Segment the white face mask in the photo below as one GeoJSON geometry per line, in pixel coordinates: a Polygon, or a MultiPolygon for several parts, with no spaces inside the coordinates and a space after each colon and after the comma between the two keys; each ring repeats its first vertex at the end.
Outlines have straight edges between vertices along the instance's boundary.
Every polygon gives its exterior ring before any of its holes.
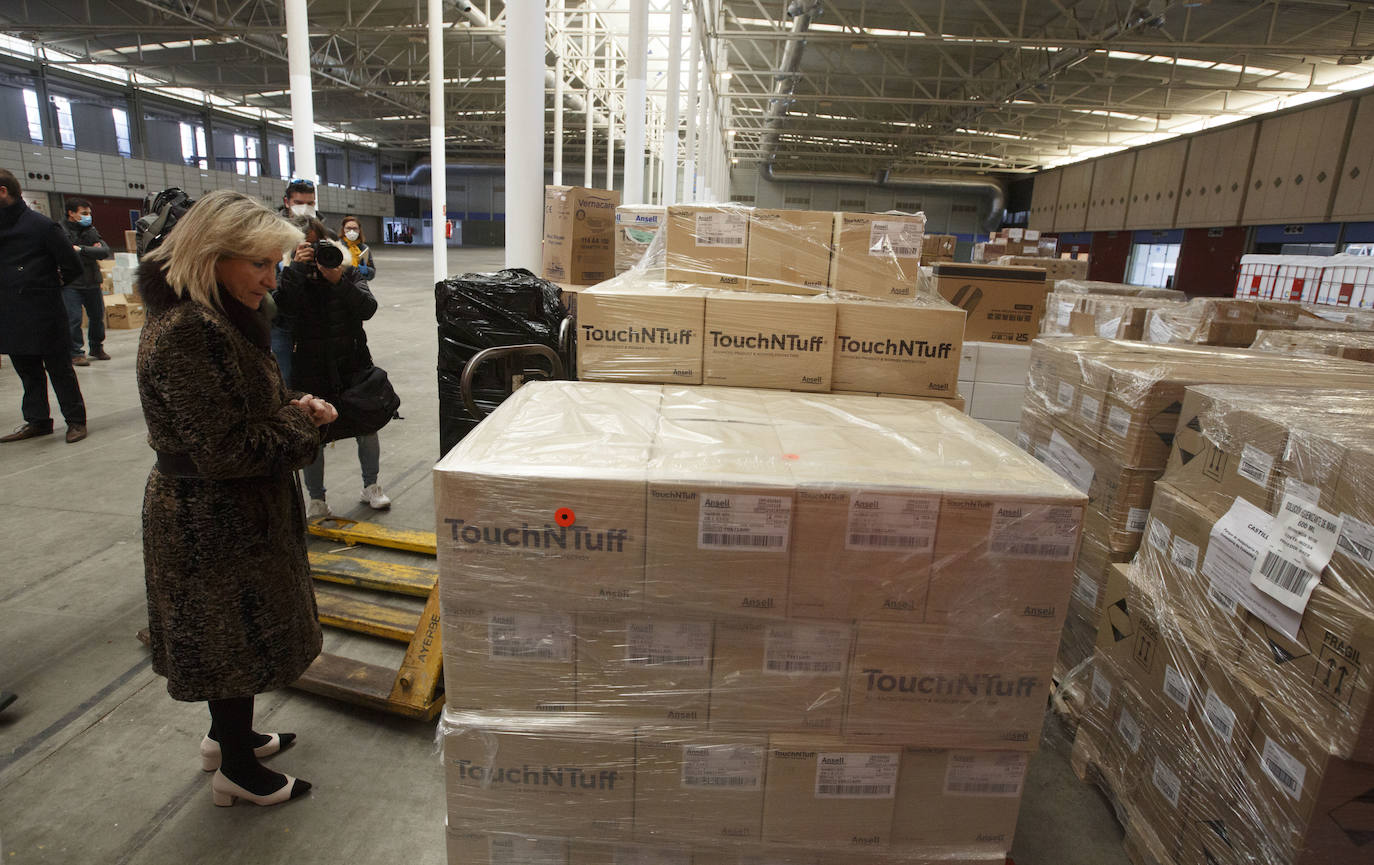
{"type": "Polygon", "coordinates": [[[314,205],[306,204],[296,204],[290,206],[290,211],[293,215],[314,218],[316,215],[316,209],[314,205]]]}
{"type": "Polygon", "coordinates": [[[350,230],[345,232],[344,236],[351,241],[357,241],[360,233],[356,230],[350,230]]]}

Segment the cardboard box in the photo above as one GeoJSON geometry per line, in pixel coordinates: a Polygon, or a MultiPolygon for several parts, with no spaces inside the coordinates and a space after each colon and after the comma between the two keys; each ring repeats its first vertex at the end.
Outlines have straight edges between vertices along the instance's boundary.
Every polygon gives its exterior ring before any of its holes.
{"type": "Polygon", "coordinates": [[[708,717],[710,676],[713,645],[713,625],[711,621],[655,618],[613,614],[579,613],[576,622],[577,689],[579,710],[635,721],[705,729],[708,717]]]}
{"type": "Polygon", "coordinates": [[[976,373],[973,377],[976,382],[1018,385],[1025,386],[1031,355],[1030,346],[995,343],[977,343],[978,348],[976,373]]]}
{"type": "Polygon", "coordinates": [[[964,312],[935,298],[918,297],[906,302],[885,302],[867,299],[839,298],[836,302],[836,331],[832,383],[833,389],[878,392],[947,398],[957,394],[957,378],[964,323],[964,312]]]}
{"type": "Polygon", "coordinates": [[[577,327],[577,351],[578,377],[583,380],[658,383],[701,384],[702,367],[705,291],[662,283],[640,285],[620,284],[619,280],[579,292],[577,327]]]}
{"type": "Polygon", "coordinates": [[[889,843],[898,786],[901,748],[851,744],[834,738],[777,735],[770,737],[763,819],[763,839],[768,842],[815,843],[872,849],[886,847],[889,843]]]}
{"type": "Polygon", "coordinates": [[[953,235],[938,235],[926,234],[923,238],[921,260],[926,263],[930,263],[946,261],[950,262],[954,261],[957,243],[957,237],[953,235]]]}
{"type": "Polygon", "coordinates": [[[1283,458],[1288,439],[1288,427],[1264,415],[1264,407],[1237,403],[1227,396],[1229,388],[1188,387],[1182,405],[1178,425],[1164,478],[1176,489],[1216,513],[1225,513],[1238,496],[1266,511],[1272,511],[1277,502],[1274,496],[1283,487],[1283,458]]]}
{"type": "Polygon", "coordinates": [[[653,205],[619,205],[615,212],[615,236],[614,247],[616,276],[637,266],[665,221],[666,207],[653,205]]]}
{"type": "Polygon", "coordinates": [[[834,218],[833,251],[830,268],[830,286],[836,291],[865,295],[882,299],[915,297],[924,234],[925,218],[923,214],[883,214],[835,213],[834,218]]]}
{"type": "Polygon", "coordinates": [[[1008,851],[1012,845],[1030,754],[1020,751],[951,751],[908,746],[903,749],[892,833],[892,847],[923,847],[956,846],[966,850],[1008,851]]]}
{"type": "Polygon", "coordinates": [[[1043,270],[1036,268],[1016,268],[985,265],[939,264],[933,269],[939,295],[968,312],[964,338],[971,340],[1019,344],[1028,344],[1036,337],[1044,311],[1047,287],[1043,270]]]}
{"type": "Polygon", "coordinates": [[[709,294],[706,300],[703,384],[738,387],[754,387],[823,392],[831,389],[835,336],[836,305],[827,297],[805,297],[722,291],[709,294]]]}
{"type": "Polygon", "coordinates": [[[606,609],[637,610],[642,602],[644,586],[646,468],[651,455],[661,393],[659,387],[563,382],[541,382],[521,388],[437,464],[434,473],[441,597],[449,601],[544,612],[606,609]],[[588,427],[599,430],[596,447],[573,452],[568,449],[588,427]],[[560,509],[571,511],[572,525],[560,525],[557,520],[560,509]]]}
{"type": "Polygon", "coordinates": [[[1000,384],[980,381],[976,386],[976,392],[971,402],[969,412],[972,417],[983,420],[1014,422],[1020,419],[1026,386],[1018,384],[1000,384]]]}
{"type": "Polygon", "coordinates": [[[574,653],[574,618],[567,613],[531,613],[507,610],[487,610],[477,606],[456,604],[448,598],[441,605],[446,703],[449,708],[499,712],[569,712],[576,706],[576,669],[574,653]]]}
{"type": "Polygon", "coordinates": [[[668,208],[665,242],[666,258],[666,279],[671,282],[682,282],[711,287],[741,289],[745,287],[748,262],[749,230],[748,210],[732,205],[675,205],[668,208]]]}
{"type": "Polygon", "coordinates": [[[567,186],[546,186],[543,242],[542,273],[545,279],[579,285],[592,285],[611,278],[615,273],[615,214],[621,195],[616,191],[567,186]]]}
{"type": "Polygon", "coordinates": [[[1061,280],[1088,280],[1089,261],[1085,259],[1052,258],[1035,255],[1008,255],[1000,257],[997,263],[1001,265],[1039,268],[1046,270],[1047,280],[1053,291],[1053,284],[1061,280]]]}
{"type": "Polygon", "coordinates": [[[809,295],[826,293],[828,287],[834,214],[827,212],[757,209],[749,212],[749,242],[746,290],[756,292],[809,295]]]}
{"type": "Polygon", "coordinates": [[[467,825],[457,826],[451,824],[445,829],[449,865],[568,865],[570,841],[566,838],[534,836],[517,832],[488,832],[467,825]]]}
{"type": "Polygon", "coordinates": [[[766,735],[726,735],[703,733],[673,735],[656,727],[639,730],[636,746],[635,781],[635,836],[641,840],[677,840],[699,844],[715,842],[759,840],[761,832],[768,744],[766,735]]]}
{"type": "Polygon", "coordinates": [[[125,250],[129,253],[137,253],[137,231],[125,230],[124,235],[125,250]]]}
{"type": "Polygon", "coordinates": [[[794,620],[776,623],[745,619],[724,618],[716,620],[714,658],[711,680],[710,729],[724,731],[768,730],[839,734],[854,629],[849,623],[794,620]]]}
{"type": "Polygon", "coordinates": [[[143,304],[136,302],[127,294],[116,293],[105,296],[103,300],[106,314],[106,328],[111,329],[140,329],[145,322],[146,315],[143,304]]]}
{"type": "Polygon", "coordinates": [[[1034,749],[1039,741],[1054,654],[1058,644],[1058,629],[1041,633],[1004,628],[978,630],[934,625],[895,626],[860,623],[851,667],[844,736],[851,741],[895,742],[936,747],[1034,749]]]}
{"type": "Polygon", "coordinates": [[[958,376],[961,386],[961,393],[968,395],[962,388],[964,382],[974,382],[977,378],[977,368],[980,351],[983,344],[966,341],[962,343],[958,376]]]}
{"type": "Polygon", "coordinates": [[[568,725],[489,724],[486,716],[446,713],[444,749],[448,811],[453,823],[475,823],[491,830],[525,832],[538,835],[629,838],[633,830],[635,751],[634,730],[568,725]]]}

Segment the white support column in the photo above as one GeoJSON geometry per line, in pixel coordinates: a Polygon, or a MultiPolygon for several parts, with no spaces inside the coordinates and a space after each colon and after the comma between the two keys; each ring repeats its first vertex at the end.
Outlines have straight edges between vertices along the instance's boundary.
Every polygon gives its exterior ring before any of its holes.
{"type": "Polygon", "coordinates": [[[307,0],[286,0],[288,51],[288,75],[293,129],[294,165],[292,177],[318,182],[314,136],[313,106],[308,29],[307,0]]]}
{"type": "Polygon", "coordinates": [[[430,84],[429,89],[431,161],[431,192],[432,208],[431,221],[433,282],[438,283],[448,277],[447,251],[447,209],[446,132],[444,90],[444,37],[442,0],[427,0],[427,18],[430,84]]]}
{"type": "Polygon", "coordinates": [[[544,0],[508,0],[506,7],[506,134],[505,138],[506,266],[525,268],[535,272],[540,271],[543,208],[545,69],[544,0]]]}
{"type": "Polygon", "coordinates": [[[657,203],[655,198],[656,188],[655,180],[657,169],[657,150],[654,146],[653,133],[658,122],[654,112],[651,107],[646,116],[646,146],[648,166],[646,172],[644,182],[645,186],[644,203],[649,204],[657,203]]]}
{"type": "Polygon", "coordinates": [[[554,40],[555,61],[554,124],[554,141],[552,183],[556,186],[563,186],[564,84],[565,65],[564,56],[566,41],[564,35],[565,14],[561,2],[554,14],[555,29],[554,40]]]}
{"type": "Polygon", "coordinates": [[[733,125],[730,94],[732,76],[729,65],[729,43],[722,41],[719,48],[722,73],[720,91],[720,164],[717,185],[717,191],[721,201],[726,201],[730,199],[731,186],[730,181],[730,155],[732,143],[730,130],[733,125]]]}
{"type": "Polygon", "coordinates": [[[630,0],[628,45],[627,50],[627,75],[625,93],[625,187],[622,199],[627,204],[644,204],[644,174],[647,72],[648,22],[648,0],[630,0]]]}
{"type": "Polygon", "coordinates": [[[668,61],[666,84],[665,114],[663,130],[662,167],[662,203],[666,205],[678,203],[678,136],[682,53],[681,49],[682,35],[683,0],[671,0],[668,61]]]}
{"type": "MultiPolygon", "coordinates": [[[[716,117],[714,100],[711,96],[711,92],[708,88],[703,94],[705,116],[701,142],[702,176],[701,196],[699,200],[706,202],[714,202],[715,147],[716,117]]],[[[707,75],[712,74],[708,68],[707,75]]]]}
{"type": "MultiPolygon", "coordinates": [[[[616,127],[614,98],[615,78],[615,63],[614,40],[612,32],[607,28],[605,51],[605,58],[603,88],[607,117],[607,152],[605,189],[614,191],[615,159],[615,139],[616,127]]],[[[623,197],[622,202],[629,203],[623,197]]]]}
{"type": "Polygon", "coordinates": [[[696,12],[691,16],[691,32],[689,54],[689,88],[685,126],[686,144],[686,153],[683,170],[684,201],[691,202],[699,200],[700,185],[697,176],[698,83],[700,79],[701,54],[700,36],[696,12]]]}
{"type": "Polygon", "coordinates": [[[584,187],[589,188],[593,187],[594,117],[594,104],[591,83],[594,66],[592,40],[592,20],[584,5],[583,14],[583,59],[585,64],[583,74],[585,106],[584,187]]]}

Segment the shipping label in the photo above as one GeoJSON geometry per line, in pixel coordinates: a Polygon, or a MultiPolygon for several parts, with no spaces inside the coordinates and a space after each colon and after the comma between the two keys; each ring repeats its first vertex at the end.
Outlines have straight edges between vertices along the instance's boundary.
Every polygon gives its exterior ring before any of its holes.
{"type": "Polygon", "coordinates": [[[1099,590],[1097,584],[1089,575],[1077,572],[1072,597],[1088,608],[1095,610],[1097,606],[1097,600],[1099,596],[1099,590]]]}
{"type": "Polygon", "coordinates": [[[1374,527],[1344,512],[1341,515],[1342,530],[1337,542],[1337,549],[1350,558],[1367,566],[1374,566],[1374,527]]]}
{"type": "Polygon", "coordinates": [[[864,798],[883,799],[895,797],[899,763],[899,752],[848,753],[840,752],[832,753],[820,752],[817,757],[817,768],[815,786],[815,798],[864,798]]]}
{"type": "Polygon", "coordinates": [[[1266,594],[1251,582],[1250,576],[1261,550],[1267,544],[1274,517],[1242,498],[1237,498],[1226,515],[1213,526],[1209,540],[1208,551],[1200,573],[1210,580],[1209,597],[1220,607],[1233,611],[1237,602],[1261,620],[1295,640],[1302,616],[1266,594]]]}
{"type": "Polygon", "coordinates": [[[1198,546],[1180,536],[1175,535],[1172,541],[1170,552],[1171,561],[1180,568],[1190,573],[1195,572],[1198,564],[1199,552],[1198,546]]]}
{"type": "Polygon", "coordinates": [[[1204,702],[1204,713],[1209,725],[1225,743],[1230,744],[1236,727],[1236,713],[1209,687],[1204,702]]]}
{"type": "Polygon", "coordinates": [[[1147,542],[1162,555],[1168,555],[1172,540],[1172,534],[1169,528],[1161,520],[1157,519],[1150,524],[1147,542]]]}
{"type": "Polygon", "coordinates": [[[1066,408],[1071,406],[1076,392],[1074,386],[1067,383],[1059,383],[1056,395],[1056,399],[1059,405],[1066,408]]]}
{"type": "Polygon", "coordinates": [[[1341,530],[1341,518],[1316,505],[1285,495],[1268,537],[1268,543],[1261,549],[1250,575],[1251,583],[1289,608],[1299,613],[1303,611],[1335,549],[1341,530]]]}
{"type": "Polygon", "coordinates": [[[901,259],[919,259],[922,250],[924,231],[923,226],[916,222],[904,220],[874,220],[870,228],[869,255],[879,257],[895,257],[901,259]]]}
{"type": "Polygon", "coordinates": [[[1305,778],[1306,766],[1266,735],[1261,757],[1263,770],[1267,777],[1295,801],[1300,800],[1305,778]]]}
{"type": "Polygon", "coordinates": [[[1113,433],[1119,437],[1124,438],[1128,435],[1131,424],[1131,416],[1130,412],[1119,406],[1113,406],[1108,413],[1107,426],[1113,433]]]}
{"type": "Polygon", "coordinates": [[[851,628],[843,625],[818,625],[790,623],[766,626],[763,672],[769,674],[843,675],[851,643],[851,628]]]}
{"type": "Polygon", "coordinates": [[[1318,504],[1321,499],[1321,491],[1319,487],[1298,480],[1292,477],[1285,477],[1282,492],[1283,496],[1292,496],[1300,500],[1314,504],[1318,504]]]}
{"type": "Polygon", "coordinates": [[[572,661],[572,636],[574,629],[570,615],[502,612],[490,614],[488,620],[489,660],[543,661],[567,663],[572,661]]]}
{"type": "Polygon", "coordinates": [[[747,216],[742,213],[710,212],[697,214],[695,222],[695,238],[697,247],[745,248],[747,240],[747,216]]]}
{"type": "Polygon", "coordinates": [[[787,551],[793,500],[787,496],[768,496],[704,492],[699,493],[700,503],[698,541],[698,549],[734,550],[748,552],[783,552],[787,551]]]}
{"type": "Polygon", "coordinates": [[[689,745],[682,746],[682,765],[680,786],[685,789],[746,791],[756,791],[762,789],[762,782],[765,751],[764,746],[746,745],[689,745]]]}
{"type": "Polygon", "coordinates": [[[1238,471],[1241,476],[1263,487],[1267,487],[1273,472],[1274,458],[1250,444],[1246,444],[1243,449],[1238,471]]]}
{"type": "Polygon", "coordinates": [[[932,552],[939,513],[940,495],[891,495],[859,492],[851,495],[846,536],[846,549],[852,551],[882,551],[923,554],[932,552]]]}
{"type": "Polygon", "coordinates": [[[950,751],[944,789],[945,795],[992,797],[1015,797],[1020,795],[1028,763],[1028,754],[1021,752],[950,751]]]}
{"type": "Polygon", "coordinates": [[[1155,787],[1173,807],[1177,810],[1181,789],[1181,781],[1177,774],[1168,768],[1160,758],[1156,758],[1152,775],[1152,780],[1155,787]]]}
{"type": "Polygon", "coordinates": [[[1101,401],[1085,392],[1080,402],[1080,415],[1088,424],[1096,424],[1100,418],[1101,401]]]}
{"type": "Polygon", "coordinates": [[[1141,744],[1141,728],[1129,709],[1123,708],[1116,727],[1117,732],[1133,754],[1138,752],[1141,744]]]}
{"type": "Polygon", "coordinates": [[[1056,429],[1051,435],[1051,442],[1037,454],[1046,466],[1071,483],[1082,492],[1087,493],[1091,487],[1095,472],[1093,466],[1080,454],[1073,447],[1056,429]]]}
{"type": "Polygon", "coordinates": [[[489,856],[491,865],[567,865],[567,841],[561,838],[538,838],[504,834],[489,836],[489,856]]]}
{"type": "Polygon", "coordinates": [[[632,621],[627,626],[625,662],[629,665],[640,666],[673,665],[685,668],[704,669],[708,664],[712,638],[711,623],[701,622],[632,621]]]}
{"type": "Polygon", "coordinates": [[[1091,692],[1096,703],[1105,708],[1109,708],[1113,689],[1110,682],[1101,671],[1095,669],[1091,684],[1091,692]]]}
{"type": "Polygon", "coordinates": [[[1078,531],[1082,518],[1082,507],[1039,504],[994,502],[992,524],[989,535],[989,554],[996,557],[1029,559],[1047,561],[1071,561],[1074,556],[1078,531]]]}
{"type": "Polygon", "coordinates": [[[1126,528],[1128,532],[1135,533],[1140,533],[1144,531],[1147,521],[1149,512],[1148,509],[1132,507],[1129,510],[1126,523],[1126,528]]]}
{"type": "Polygon", "coordinates": [[[1172,666],[1166,664],[1164,674],[1164,692],[1167,697],[1185,711],[1189,708],[1191,690],[1187,680],[1172,666]]]}

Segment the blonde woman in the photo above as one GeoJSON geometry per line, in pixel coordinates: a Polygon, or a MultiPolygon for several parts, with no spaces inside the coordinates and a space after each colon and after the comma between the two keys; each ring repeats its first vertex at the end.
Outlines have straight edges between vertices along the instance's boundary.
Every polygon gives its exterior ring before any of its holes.
{"type": "Polygon", "coordinates": [[[294,473],[315,459],[323,427],[338,416],[330,404],[311,395],[287,392],[272,355],[263,298],[276,287],[276,263],[301,240],[300,231],[253,199],[236,192],[216,191],[201,198],[182,218],[160,246],[143,257],[137,280],[148,311],[137,356],[137,381],[148,432],[158,459],[148,478],[143,507],[144,558],[153,664],[176,701],[208,701],[212,725],[200,748],[203,770],[216,771],[211,784],[215,805],[231,805],[239,799],[267,806],[298,798],[311,788],[307,782],[266,769],[259,761],[292,743],[295,734],[258,734],[252,730],[253,696],[292,683],[320,652],[321,638],[304,541],[304,516],[294,473]]]}

